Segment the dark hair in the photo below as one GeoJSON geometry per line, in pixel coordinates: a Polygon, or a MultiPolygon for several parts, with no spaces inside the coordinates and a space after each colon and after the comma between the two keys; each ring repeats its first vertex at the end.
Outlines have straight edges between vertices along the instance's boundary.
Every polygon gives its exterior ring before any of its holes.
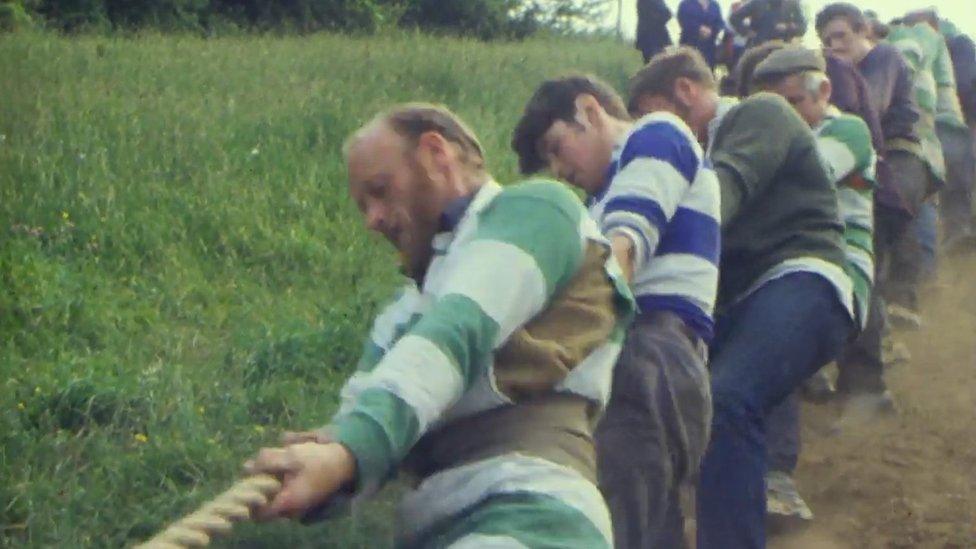
{"type": "Polygon", "coordinates": [[[887,38],[890,32],[889,26],[882,22],[876,12],[872,10],[865,10],[864,16],[870,29],[875,37],[882,39],[887,38]]]}
{"type": "Polygon", "coordinates": [[[623,120],[628,120],[629,116],[621,98],[613,88],[594,76],[582,74],[573,74],[544,81],[536,90],[526,105],[513,133],[511,147],[519,159],[519,169],[522,174],[529,174],[539,171],[545,167],[546,161],[540,153],[538,143],[555,122],[560,121],[574,124],[576,115],[576,99],[581,95],[592,95],[609,116],[623,120]]]}
{"type": "Polygon", "coordinates": [[[632,116],[638,113],[638,102],[641,96],[649,95],[664,97],[673,101],[675,84],[679,78],[687,78],[697,83],[705,85],[711,88],[716,88],[716,82],[711,69],[700,52],[688,45],[675,48],[670,48],[652,57],[646,66],[636,73],[630,80],[628,109],[632,116]]]}
{"type": "Polygon", "coordinates": [[[858,7],[852,4],[844,2],[830,4],[823,8],[816,16],[815,25],[818,35],[832,21],[839,18],[845,19],[850,25],[854,32],[859,32],[865,29],[867,25],[866,17],[858,7]]]}
{"type": "Polygon", "coordinates": [[[757,66],[765,60],[773,53],[784,48],[787,44],[781,40],[772,40],[749,49],[744,53],[735,67],[733,72],[735,84],[735,94],[740,97],[746,97],[752,93],[752,89],[757,85],[770,84],[769,79],[764,83],[753,82],[753,75],[757,66]]]}

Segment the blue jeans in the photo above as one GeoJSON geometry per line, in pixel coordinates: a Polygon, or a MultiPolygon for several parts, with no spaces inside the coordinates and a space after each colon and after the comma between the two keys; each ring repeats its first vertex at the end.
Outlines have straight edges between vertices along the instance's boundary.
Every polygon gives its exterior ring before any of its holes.
{"type": "Polygon", "coordinates": [[[821,276],[809,273],[794,273],[768,283],[718,317],[711,363],[713,406],[714,410],[711,441],[702,463],[697,502],[698,548],[760,548],[765,546],[765,496],[764,475],[766,471],[765,415],[819,369],[836,357],[853,329],[853,321],[840,302],[835,288],[821,276]]]}

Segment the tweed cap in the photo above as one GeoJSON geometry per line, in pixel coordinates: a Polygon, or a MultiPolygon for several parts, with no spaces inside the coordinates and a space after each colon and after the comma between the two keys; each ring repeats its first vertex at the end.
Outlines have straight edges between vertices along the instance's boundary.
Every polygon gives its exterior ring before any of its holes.
{"type": "Polygon", "coordinates": [[[826,72],[826,62],[823,55],[819,51],[799,46],[788,46],[773,53],[757,66],[753,74],[753,79],[763,79],[776,76],[788,75],[808,71],[826,72]]]}

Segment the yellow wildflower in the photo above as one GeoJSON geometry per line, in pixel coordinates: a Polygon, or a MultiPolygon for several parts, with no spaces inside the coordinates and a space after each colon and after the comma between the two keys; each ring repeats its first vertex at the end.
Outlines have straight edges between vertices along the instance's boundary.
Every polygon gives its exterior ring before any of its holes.
{"type": "Polygon", "coordinates": [[[25,409],[25,405],[23,402],[19,402],[17,405],[18,410],[23,410],[25,409]]]}
{"type": "Polygon", "coordinates": [[[135,441],[139,443],[147,443],[149,439],[146,435],[141,433],[138,433],[134,435],[134,437],[135,441]]]}

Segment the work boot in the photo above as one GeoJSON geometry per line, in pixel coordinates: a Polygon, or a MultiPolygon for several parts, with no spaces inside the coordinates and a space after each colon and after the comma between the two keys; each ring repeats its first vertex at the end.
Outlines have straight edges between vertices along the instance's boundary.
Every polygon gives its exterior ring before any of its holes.
{"type": "Polygon", "coordinates": [[[791,474],[778,471],[768,471],[765,477],[766,485],[767,519],[773,527],[787,528],[792,525],[797,525],[811,521],[814,517],[812,511],[800,495],[791,474]]]}
{"type": "Polygon", "coordinates": [[[897,411],[893,397],[889,390],[877,393],[859,393],[847,396],[845,399],[841,416],[831,429],[831,434],[836,435],[848,430],[871,422],[881,417],[893,415],[897,411]]]}
{"type": "Polygon", "coordinates": [[[918,313],[907,308],[896,304],[889,304],[887,307],[887,314],[889,322],[897,328],[914,331],[919,330],[922,326],[922,318],[918,313]]]}
{"type": "Polygon", "coordinates": [[[902,342],[895,339],[890,336],[886,336],[882,343],[882,362],[885,367],[892,367],[896,365],[907,363],[911,361],[911,353],[906,345],[902,342]]]}

